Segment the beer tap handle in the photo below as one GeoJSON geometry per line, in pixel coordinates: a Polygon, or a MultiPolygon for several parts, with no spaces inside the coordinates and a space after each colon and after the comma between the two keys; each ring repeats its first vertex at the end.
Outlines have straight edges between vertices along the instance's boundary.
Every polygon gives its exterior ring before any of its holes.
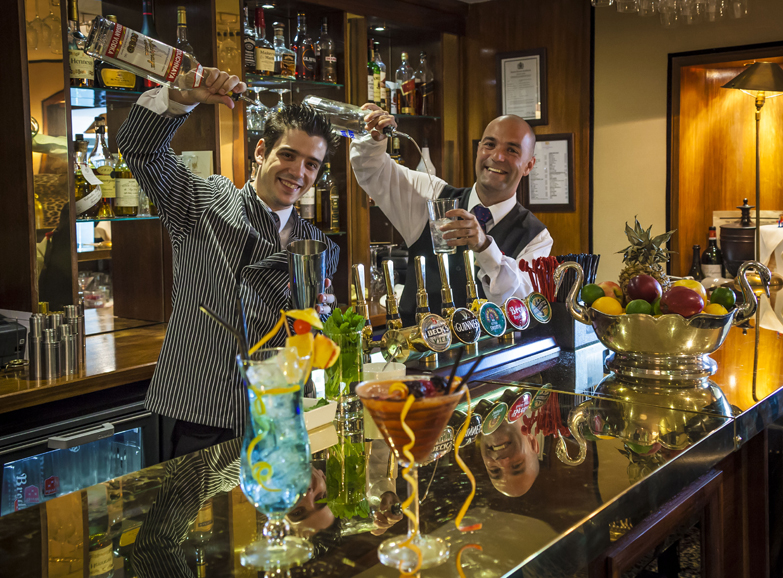
{"type": "Polygon", "coordinates": [[[415,256],[415,270],[417,285],[416,302],[417,306],[416,311],[416,316],[417,324],[421,322],[422,318],[426,315],[430,313],[426,283],[426,264],[425,257],[421,256],[415,256]]]}
{"type": "Polygon", "coordinates": [[[384,271],[387,293],[387,298],[386,307],[387,313],[386,317],[387,321],[387,329],[402,329],[402,322],[399,313],[397,300],[394,291],[394,269],[392,260],[386,260],[382,263],[384,271]]]}
{"type": "Polygon", "coordinates": [[[444,317],[449,317],[454,308],[453,298],[450,286],[450,282],[448,260],[448,255],[443,253],[437,254],[441,281],[442,313],[444,317]]]}
{"type": "Polygon", "coordinates": [[[474,273],[475,269],[475,258],[472,250],[464,250],[463,255],[467,283],[466,287],[467,293],[467,306],[469,309],[478,298],[477,286],[474,273]]]}
{"type": "Polygon", "coordinates": [[[365,296],[365,281],[364,264],[354,264],[352,268],[353,277],[353,281],[357,299],[356,312],[364,316],[369,323],[369,311],[365,296]]]}

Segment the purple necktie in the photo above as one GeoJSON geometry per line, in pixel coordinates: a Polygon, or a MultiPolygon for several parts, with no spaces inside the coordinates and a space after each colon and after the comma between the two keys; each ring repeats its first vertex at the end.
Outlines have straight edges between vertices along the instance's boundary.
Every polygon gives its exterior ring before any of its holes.
{"type": "Polygon", "coordinates": [[[481,227],[486,234],[486,223],[492,219],[492,214],[490,210],[485,207],[481,205],[476,205],[471,211],[475,216],[481,227]]]}

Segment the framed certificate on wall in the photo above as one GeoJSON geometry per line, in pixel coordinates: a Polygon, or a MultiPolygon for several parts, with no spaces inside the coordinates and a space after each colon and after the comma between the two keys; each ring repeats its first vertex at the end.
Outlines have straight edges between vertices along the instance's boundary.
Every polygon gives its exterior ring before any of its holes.
{"type": "Polygon", "coordinates": [[[547,102],[546,65],[546,48],[539,48],[532,50],[520,51],[498,54],[496,58],[497,65],[498,101],[498,110],[501,115],[514,114],[523,118],[532,126],[548,124],[547,102]]]}
{"type": "Polygon", "coordinates": [[[566,134],[550,134],[538,135],[535,147],[535,164],[529,175],[520,182],[522,203],[525,207],[534,212],[575,212],[575,202],[573,170],[573,133],[566,134]]]}

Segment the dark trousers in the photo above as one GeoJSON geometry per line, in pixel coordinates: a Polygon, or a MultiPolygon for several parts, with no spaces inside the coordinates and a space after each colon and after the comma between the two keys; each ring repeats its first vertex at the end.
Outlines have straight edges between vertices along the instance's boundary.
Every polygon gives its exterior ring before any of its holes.
{"type": "Polygon", "coordinates": [[[232,439],[237,437],[233,430],[194,423],[176,419],[161,415],[161,460],[165,461],[189,454],[232,439]]]}

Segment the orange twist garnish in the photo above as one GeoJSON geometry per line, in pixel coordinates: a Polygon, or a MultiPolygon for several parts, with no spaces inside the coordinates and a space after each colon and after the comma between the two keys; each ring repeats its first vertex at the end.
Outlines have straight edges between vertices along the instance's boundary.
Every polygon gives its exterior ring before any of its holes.
{"type": "Polygon", "coordinates": [[[481,545],[475,544],[467,544],[462,546],[458,552],[456,558],[456,565],[458,573],[461,578],[467,578],[462,568],[461,557],[464,551],[468,549],[476,549],[480,551],[484,551],[481,545]]]}
{"type": "Polygon", "coordinates": [[[394,382],[389,388],[388,393],[396,398],[398,397],[394,394],[399,393],[403,394],[398,399],[402,399],[407,396],[409,392],[408,388],[406,384],[402,382],[394,382]]]}
{"type": "Polygon", "coordinates": [[[402,576],[412,576],[418,572],[422,563],[422,556],[420,548],[412,542],[418,534],[419,522],[416,515],[408,510],[414,500],[418,500],[418,485],[410,473],[415,464],[413,455],[411,450],[415,444],[415,435],[413,431],[405,422],[408,412],[415,399],[414,395],[409,395],[402,410],[400,418],[401,425],[403,429],[409,437],[410,441],[403,446],[402,453],[408,459],[408,464],[402,471],[402,476],[408,483],[411,488],[411,493],[401,506],[403,514],[414,522],[415,531],[410,535],[406,541],[400,544],[400,547],[406,547],[414,551],[417,556],[417,565],[409,572],[405,572],[402,568],[402,562],[400,562],[399,569],[402,576]]]}
{"type": "Polygon", "coordinates": [[[466,388],[466,392],[468,409],[465,421],[457,437],[455,444],[455,459],[460,468],[469,478],[471,485],[471,491],[461,508],[455,520],[455,524],[458,530],[465,532],[479,530],[483,527],[481,523],[465,527],[460,526],[461,522],[469,507],[476,493],[476,485],[475,478],[465,463],[459,455],[459,449],[466,434],[472,415],[472,410],[469,389],[466,388]]]}

